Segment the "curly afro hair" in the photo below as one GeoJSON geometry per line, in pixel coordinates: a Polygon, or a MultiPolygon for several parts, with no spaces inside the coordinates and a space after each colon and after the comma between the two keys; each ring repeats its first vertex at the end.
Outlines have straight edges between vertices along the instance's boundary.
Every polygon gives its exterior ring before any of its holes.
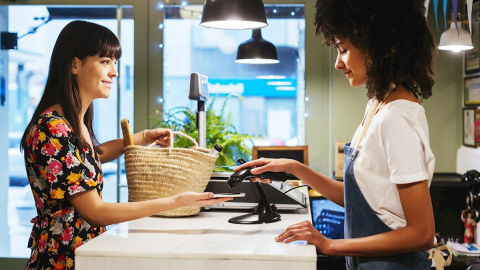
{"type": "Polygon", "coordinates": [[[426,99],[432,95],[432,88],[434,84],[434,74],[432,68],[434,56],[438,53],[426,20],[424,1],[420,0],[405,0],[399,1],[377,0],[316,0],[316,15],[315,22],[317,35],[323,34],[325,45],[334,45],[336,36],[348,39],[352,45],[364,52],[366,56],[365,62],[367,79],[366,84],[368,98],[375,97],[381,101],[392,82],[396,85],[403,85],[415,94],[419,99],[426,99]]]}

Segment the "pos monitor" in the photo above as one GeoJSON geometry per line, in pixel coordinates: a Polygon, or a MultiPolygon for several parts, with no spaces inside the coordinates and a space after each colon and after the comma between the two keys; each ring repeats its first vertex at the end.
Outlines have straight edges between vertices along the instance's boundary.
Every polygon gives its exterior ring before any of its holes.
{"type": "Polygon", "coordinates": [[[315,197],[311,196],[310,199],[311,217],[313,226],[323,235],[328,238],[333,239],[344,239],[344,208],[334,203],[326,198],[322,196],[315,197]]]}

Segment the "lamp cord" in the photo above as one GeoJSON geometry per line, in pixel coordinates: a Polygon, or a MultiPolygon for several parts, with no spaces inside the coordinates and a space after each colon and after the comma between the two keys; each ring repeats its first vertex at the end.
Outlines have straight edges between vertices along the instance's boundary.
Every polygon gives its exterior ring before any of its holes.
{"type": "Polygon", "coordinates": [[[286,195],[286,193],[290,192],[292,190],[303,187],[307,187],[309,185],[304,184],[306,185],[302,185],[291,188],[283,193],[283,194],[279,196],[273,204],[272,206],[275,206],[276,204],[279,200],[280,199],[284,196],[286,195]]]}
{"type": "Polygon", "coordinates": [[[22,38],[30,34],[32,34],[36,33],[37,29],[51,21],[53,19],[50,17],[36,17],[33,19],[38,20],[42,20],[44,21],[40,24],[36,26],[31,28],[28,32],[16,38],[18,39],[22,38]]]}

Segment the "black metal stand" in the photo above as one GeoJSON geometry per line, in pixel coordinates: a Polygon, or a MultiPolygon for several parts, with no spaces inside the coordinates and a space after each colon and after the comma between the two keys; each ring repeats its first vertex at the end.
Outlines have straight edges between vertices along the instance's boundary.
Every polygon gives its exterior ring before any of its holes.
{"type": "Polygon", "coordinates": [[[198,100],[197,103],[197,126],[196,126],[198,130],[198,143],[200,147],[206,147],[206,120],[205,101],[203,100],[198,100]]]}
{"type": "Polygon", "coordinates": [[[281,220],[281,216],[277,213],[276,209],[271,207],[266,195],[260,183],[256,182],[252,184],[254,184],[257,195],[259,199],[258,205],[252,213],[247,214],[231,218],[227,222],[238,224],[253,224],[270,223],[275,222],[281,220]]]}

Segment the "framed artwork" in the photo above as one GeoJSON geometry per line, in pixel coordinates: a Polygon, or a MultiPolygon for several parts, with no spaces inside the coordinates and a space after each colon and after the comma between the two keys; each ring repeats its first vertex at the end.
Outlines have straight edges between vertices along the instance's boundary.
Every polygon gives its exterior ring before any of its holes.
{"type": "MultiPolygon", "coordinates": [[[[472,21],[472,41],[474,48],[470,50],[466,50],[464,54],[465,58],[464,60],[465,66],[465,74],[471,74],[480,73],[480,33],[479,35],[480,27],[480,21],[472,21]]],[[[479,1],[475,1],[472,6],[472,14],[479,14],[479,1]]]]}
{"type": "MultiPolygon", "coordinates": [[[[267,158],[286,158],[293,159],[308,166],[308,144],[303,146],[253,146],[252,151],[252,160],[254,160],[262,157],[267,158]]],[[[297,186],[302,185],[301,180],[294,175],[288,174],[289,177],[287,181],[289,184],[297,186]]]]}
{"type": "Polygon", "coordinates": [[[476,76],[472,77],[468,77],[464,78],[464,105],[467,106],[479,106],[480,104],[480,76],[476,76]]]}
{"type": "Polygon", "coordinates": [[[463,145],[472,147],[476,147],[475,124],[475,118],[476,108],[463,108],[463,145]]]}
{"type": "Polygon", "coordinates": [[[269,158],[288,158],[296,160],[308,166],[308,146],[253,146],[252,151],[252,160],[257,159],[262,157],[269,158]]]}

